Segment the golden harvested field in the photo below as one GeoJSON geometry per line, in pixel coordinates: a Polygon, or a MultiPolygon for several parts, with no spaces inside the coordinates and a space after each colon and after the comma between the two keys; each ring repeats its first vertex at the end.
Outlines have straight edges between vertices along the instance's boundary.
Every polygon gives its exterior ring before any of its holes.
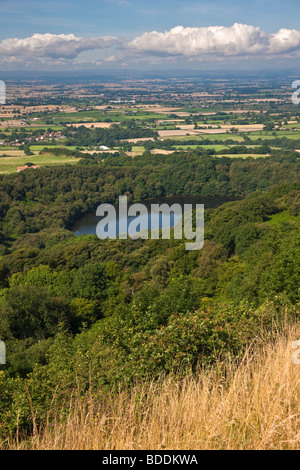
{"type": "MultiPolygon", "coordinates": [[[[201,127],[208,131],[215,131],[215,133],[217,133],[221,131],[225,132],[230,129],[234,127],[240,131],[241,132],[251,132],[263,130],[263,124],[247,125],[220,124],[220,128],[216,127],[211,128],[213,129],[208,128],[213,125],[209,124],[201,124],[201,127]]],[[[194,130],[194,126],[193,124],[187,125],[183,124],[185,125],[177,125],[178,128],[184,130],[194,130]]],[[[199,131],[203,131],[203,129],[198,129],[199,131]]]]}
{"type": "MultiPolygon", "coordinates": [[[[201,132],[194,130],[159,130],[158,133],[160,137],[165,137],[180,136],[193,135],[197,135],[201,132]]],[[[207,133],[207,130],[205,130],[205,133],[207,133]]]]}
{"type": "Polygon", "coordinates": [[[139,155],[141,155],[141,154],[140,152],[132,151],[128,151],[130,152],[126,152],[127,156],[134,158],[135,157],[139,155]]]}
{"type": "Polygon", "coordinates": [[[0,156],[1,160],[0,161],[2,161],[4,157],[1,156],[4,155],[10,157],[23,157],[28,158],[30,157],[25,157],[25,154],[23,150],[15,150],[17,149],[9,150],[1,150],[1,147],[0,150],[0,156]]]}
{"type": "Polygon", "coordinates": [[[121,124],[118,122],[111,123],[103,122],[86,122],[82,123],[77,123],[67,124],[67,126],[79,127],[82,126],[89,128],[93,126],[95,128],[109,128],[113,125],[111,124],[121,124]]]}
{"type": "MultiPolygon", "coordinates": [[[[1,124],[1,128],[12,128],[21,127],[25,127],[29,126],[29,125],[24,122],[24,121],[16,119],[12,119],[7,121],[2,121],[0,124],[1,124]]],[[[34,124],[30,124],[30,128],[35,126],[34,124]]]]}
{"type": "Polygon", "coordinates": [[[208,125],[201,125],[202,129],[194,129],[194,125],[182,125],[176,126],[181,129],[171,130],[162,130],[158,131],[160,137],[184,136],[187,135],[212,134],[223,134],[230,130],[233,127],[237,128],[239,132],[251,132],[260,131],[264,128],[262,124],[257,124],[255,125],[236,125],[238,126],[230,125],[222,125],[218,128],[209,128],[208,125]]]}
{"type": "Polygon", "coordinates": [[[152,140],[150,141],[154,141],[154,138],[150,137],[147,137],[143,138],[139,138],[129,139],[125,139],[124,141],[133,143],[137,143],[152,140]]]}
{"type": "Polygon", "coordinates": [[[152,155],[153,154],[157,154],[166,155],[174,153],[175,150],[170,150],[158,149],[155,149],[151,150],[152,155]]]}
{"type": "Polygon", "coordinates": [[[178,124],[176,125],[178,129],[183,130],[188,130],[186,131],[194,130],[194,124],[178,124]]]}
{"type": "Polygon", "coordinates": [[[14,112],[4,113],[0,112],[0,118],[12,118],[16,115],[15,114],[14,112]]]}
{"type": "Polygon", "coordinates": [[[264,126],[263,124],[259,124],[241,125],[233,125],[229,124],[231,125],[221,125],[221,128],[224,130],[229,130],[233,127],[237,128],[239,131],[244,132],[250,132],[262,130],[264,126]]]}
{"type": "Polygon", "coordinates": [[[15,114],[16,110],[22,114],[27,114],[33,112],[55,111],[66,112],[76,112],[76,108],[75,107],[71,107],[67,105],[48,105],[26,106],[26,107],[15,105],[6,105],[0,107],[0,113],[3,113],[7,118],[9,113],[10,114],[15,114]]]}
{"type": "Polygon", "coordinates": [[[158,105],[143,105],[139,106],[136,106],[135,109],[142,110],[146,112],[162,113],[163,114],[174,113],[178,115],[177,110],[180,108],[172,107],[166,107],[158,105]]]}

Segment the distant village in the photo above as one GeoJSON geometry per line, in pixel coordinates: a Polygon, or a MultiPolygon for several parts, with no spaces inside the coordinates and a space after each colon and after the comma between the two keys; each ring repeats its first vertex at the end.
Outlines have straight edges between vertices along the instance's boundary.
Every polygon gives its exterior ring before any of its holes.
{"type": "MultiPolygon", "coordinates": [[[[63,135],[61,131],[51,131],[53,132],[43,134],[39,136],[35,137],[27,137],[26,142],[24,141],[19,141],[19,139],[15,139],[14,141],[9,142],[9,145],[16,147],[18,147],[22,146],[27,143],[38,142],[42,142],[52,140],[58,141],[58,140],[66,138],[65,135],[63,135]]],[[[7,142],[3,141],[0,141],[0,145],[7,145],[7,142]]]]}

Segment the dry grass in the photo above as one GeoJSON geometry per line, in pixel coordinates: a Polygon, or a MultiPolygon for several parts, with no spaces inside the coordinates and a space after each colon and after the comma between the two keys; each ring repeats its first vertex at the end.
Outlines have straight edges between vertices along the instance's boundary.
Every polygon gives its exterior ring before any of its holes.
{"type": "Polygon", "coordinates": [[[56,420],[38,432],[34,438],[20,443],[11,443],[10,449],[21,449],[26,448],[44,450],[74,449],[114,450],[185,450],[220,449],[230,450],[253,449],[300,449],[300,365],[293,364],[292,359],[293,350],[291,345],[299,336],[299,327],[291,327],[287,333],[279,335],[271,343],[263,342],[254,348],[254,352],[246,354],[241,364],[236,366],[230,361],[226,364],[220,364],[218,370],[208,372],[201,371],[195,376],[191,376],[181,379],[175,377],[136,386],[131,393],[124,392],[106,397],[88,397],[84,403],[76,399],[70,402],[69,413],[64,421],[56,420]]]}

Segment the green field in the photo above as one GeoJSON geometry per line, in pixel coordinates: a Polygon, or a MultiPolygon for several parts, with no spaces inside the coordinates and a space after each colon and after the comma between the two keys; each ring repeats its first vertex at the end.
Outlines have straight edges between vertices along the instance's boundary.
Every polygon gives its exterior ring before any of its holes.
{"type": "Polygon", "coordinates": [[[132,148],[132,152],[134,152],[140,155],[142,155],[145,150],[146,149],[142,146],[133,146],[132,148]]]}
{"type": "Polygon", "coordinates": [[[53,149],[58,148],[65,148],[69,150],[76,150],[76,146],[71,146],[65,147],[61,145],[54,145],[48,144],[45,144],[41,145],[30,145],[30,150],[34,152],[38,152],[43,150],[45,148],[53,149]]]}
{"type": "Polygon", "coordinates": [[[179,150],[196,149],[213,149],[217,151],[227,150],[231,147],[219,144],[209,144],[201,145],[199,142],[199,145],[180,145],[174,146],[174,148],[179,150]]]}
{"type": "Polygon", "coordinates": [[[172,125],[158,125],[157,127],[156,125],[156,130],[176,130],[176,126],[172,125]]]}
{"type": "Polygon", "coordinates": [[[254,132],[241,133],[240,135],[228,134],[207,134],[184,136],[169,136],[170,139],[178,141],[183,142],[187,140],[209,140],[212,142],[216,141],[220,141],[225,143],[228,140],[239,142],[244,142],[244,136],[250,137],[250,140],[255,141],[259,139],[268,140],[273,140],[277,138],[286,138],[296,140],[300,140],[300,132],[284,131],[277,131],[275,136],[272,132],[262,131],[252,131],[254,132]]]}
{"type": "Polygon", "coordinates": [[[260,138],[267,140],[271,140],[277,138],[286,138],[296,140],[300,140],[300,132],[282,131],[280,131],[276,132],[276,135],[272,135],[272,132],[260,131],[254,131],[256,132],[247,133],[248,137],[252,140],[256,140],[260,138]]]}
{"type": "Polygon", "coordinates": [[[134,113],[126,114],[126,112],[106,112],[95,110],[90,110],[88,111],[82,111],[70,113],[57,113],[54,118],[54,123],[67,122],[74,122],[74,123],[82,121],[89,122],[121,122],[125,120],[152,120],[159,119],[163,120],[168,118],[168,115],[164,114],[155,113],[149,112],[138,112],[134,113]]]}
{"type": "MultiPolygon", "coordinates": [[[[33,163],[42,167],[47,166],[54,166],[68,164],[76,164],[80,159],[72,157],[59,156],[39,155],[34,155],[32,156],[16,156],[0,157],[0,173],[13,173],[17,171],[17,167],[22,166],[27,162],[33,163]]],[[[29,171],[28,169],[24,171],[29,171]]]]}
{"type": "Polygon", "coordinates": [[[282,129],[300,129],[300,123],[295,123],[291,124],[287,124],[282,126],[282,129]]]}
{"type": "Polygon", "coordinates": [[[197,140],[201,141],[205,140],[216,141],[221,141],[232,140],[238,142],[243,142],[243,137],[238,135],[229,134],[223,133],[225,134],[207,134],[184,136],[170,136],[169,139],[182,141],[191,140],[197,140]]]}

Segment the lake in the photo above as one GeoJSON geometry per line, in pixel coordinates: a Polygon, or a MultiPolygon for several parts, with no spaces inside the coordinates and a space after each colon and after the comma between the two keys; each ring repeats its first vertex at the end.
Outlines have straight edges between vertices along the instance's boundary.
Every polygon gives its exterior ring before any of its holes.
{"type": "MultiPolygon", "coordinates": [[[[194,209],[197,204],[204,204],[204,208],[215,208],[227,201],[228,199],[217,197],[179,196],[177,197],[169,197],[150,199],[139,202],[135,204],[142,204],[148,208],[148,215],[143,215],[139,218],[142,224],[148,222],[149,229],[161,229],[175,226],[181,218],[181,213],[176,213],[169,215],[160,214],[160,217],[155,220],[151,219],[151,205],[156,204],[162,205],[164,202],[170,206],[174,204],[180,204],[183,212],[184,204],[192,204],[194,209]]],[[[96,215],[96,209],[94,211],[86,214],[73,225],[72,230],[74,235],[78,236],[91,234],[96,235],[96,227],[97,225],[103,217],[96,215]]],[[[117,235],[119,235],[120,226],[123,227],[127,220],[127,233],[130,233],[130,225],[133,220],[136,219],[136,216],[120,216],[118,209],[119,205],[116,205],[116,225],[117,235]]],[[[128,208],[133,205],[133,203],[129,203],[128,208]]]]}

